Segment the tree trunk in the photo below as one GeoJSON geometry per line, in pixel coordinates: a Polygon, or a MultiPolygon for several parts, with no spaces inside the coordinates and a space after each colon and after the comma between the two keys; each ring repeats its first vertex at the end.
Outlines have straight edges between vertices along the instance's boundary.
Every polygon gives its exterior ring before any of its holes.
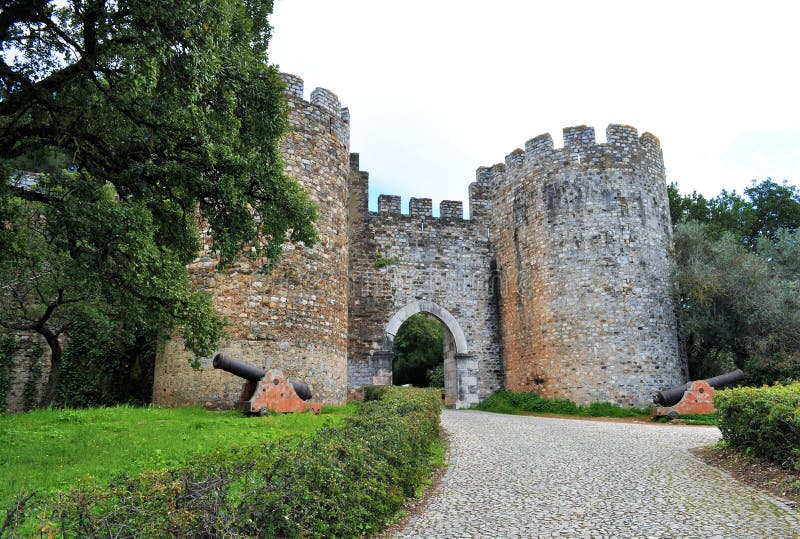
{"type": "Polygon", "coordinates": [[[731,346],[734,356],[734,363],[736,367],[740,369],[744,369],[748,359],[749,359],[750,355],[745,347],[735,342],[731,346]]]}
{"type": "Polygon", "coordinates": [[[44,390],[40,399],[39,404],[40,408],[44,408],[52,404],[55,399],[58,386],[61,374],[61,364],[63,352],[58,336],[51,331],[48,327],[44,326],[37,331],[44,337],[50,347],[51,353],[51,359],[49,372],[44,390]]]}

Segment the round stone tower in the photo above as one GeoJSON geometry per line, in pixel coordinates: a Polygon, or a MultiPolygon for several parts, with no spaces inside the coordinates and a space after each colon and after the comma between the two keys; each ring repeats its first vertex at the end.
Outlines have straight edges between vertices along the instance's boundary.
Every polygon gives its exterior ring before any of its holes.
{"type": "MultiPolygon", "coordinates": [[[[316,402],[344,403],[347,383],[348,265],[347,205],[349,165],[349,112],[341,107],[336,95],[319,87],[310,94],[310,101],[303,100],[303,80],[291,75],[282,75],[286,83],[290,129],[280,145],[287,174],[295,178],[319,206],[319,243],[312,247],[286,245],[279,265],[268,276],[258,273],[259,264],[243,259],[225,268],[218,268],[218,260],[210,250],[208,237],[205,249],[189,267],[196,286],[212,295],[215,307],[229,321],[228,340],[220,345],[220,351],[230,357],[243,360],[263,368],[277,368],[310,384],[316,402]]],[[[233,406],[243,386],[241,378],[213,369],[209,359],[203,360],[201,371],[192,370],[180,340],[172,339],[162,347],[156,359],[153,402],[167,405],[204,404],[221,408],[233,406]]]]}
{"type": "Polygon", "coordinates": [[[583,126],[564,129],[564,148],[555,150],[549,133],[528,141],[526,148],[509,154],[504,165],[479,170],[478,181],[493,187],[492,233],[500,279],[500,309],[506,388],[515,391],[535,391],[546,397],[568,398],[577,402],[610,401],[625,405],[645,406],[654,391],[685,382],[688,373],[678,338],[677,306],[670,282],[671,225],[662,155],[658,140],[647,132],[639,138],[634,128],[613,124],[607,128],[607,143],[596,144],[593,128],[583,126]]]}

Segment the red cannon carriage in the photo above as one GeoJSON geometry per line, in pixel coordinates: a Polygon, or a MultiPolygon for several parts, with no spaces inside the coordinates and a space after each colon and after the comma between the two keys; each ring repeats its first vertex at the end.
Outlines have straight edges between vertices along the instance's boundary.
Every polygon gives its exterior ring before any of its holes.
{"type": "Polygon", "coordinates": [[[715,390],[741,382],[744,378],[744,372],[740,369],[705,380],[699,380],[658,392],[654,397],[654,403],[662,406],[654,409],[652,413],[653,417],[668,416],[674,419],[681,415],[698,414],[709,414],[716,411],[712,401],[715,390]]]}
{"type": "Polygon", "coordinates": [[[291,378],[285,377],[282,371],[277,369],[266,370],[235,359],[228,358],[221,353],[217,353],[213,359],[214,368],[223,370],[240,377],[245,380],[238,405],[244,413],[258,414],[262,415],[271,412],[293,412],[312,411],[319,414],[321,404],[308,402],[313,396],[307,383],[291,378]]]}

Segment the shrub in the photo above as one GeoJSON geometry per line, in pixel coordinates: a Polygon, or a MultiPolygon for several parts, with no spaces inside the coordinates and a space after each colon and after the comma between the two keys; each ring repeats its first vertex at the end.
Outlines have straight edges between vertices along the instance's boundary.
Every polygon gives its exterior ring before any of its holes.
{"type": "Polygon", "coordinates": [[[789,385],[776,384],[759,388],[742,387],[717,391],[714,396],[714,404],[718,411],[718,424],[724,439],[730,446],[748,454],[769,460],[785,467],[800,470],[800,382],[789,385]]]}
{"type": "Polygon", "coordinates": [[[744,370],[746,377],[745,381],[747,385],[756,386],[768,385],[778,382],[785,384],[800,381],[800,353],[792,354],[785,353],[768,356],[761,355],[752,357],[745,363],[744,370]]]}
{"type": "Polygon", "coordinates": [[[439,388],[445,388],[444,371],[444,366],[441,364],[427,370],[428,387],[439,388]]]}
{"type": "Polygon", "coordinates": [[[27,523],[15,524],[16,532],[25,537],[35,521],[37,528],[50,527],[57,536],[94,537],[107,536],[198,537],[354,537],[372,533],[400,508],[405,496],[411,496],[430,473],[430,448],[439,438],[439,391],[390,387],[380,390],[380,400],[360,403],[358,411],[341,426],[324,428],[293,443],[279,442],[224,450],[196,458],[190,465],[160,472],[148,472],[132,477],[120,477],[105,488],[77,489],[29,506],[27,523]],[[38,510],[30,506],[57,508],[38,510]]]}
{"type": "Polygon", "coordinates": [[[495,392],[475,407],[479,410],[498,413],[517,414],[522,412],[539,413],[545,413],[591,417],[636,417],[650,414],[648,410],[636,408],[623,408],[616,404],[605,402],[598,402],[585,406],[580,406],[571,401],[562,399],[546,399],[533,392],[524,392],[516,393],[503,389],[495,392]]]}
{"type": "Polygon", "coordinates": [[[376,401],[381,400],[386,392],[389,391],[392,386],[384,385],[369,385],[364,387],[364,401],[376,401]]]}

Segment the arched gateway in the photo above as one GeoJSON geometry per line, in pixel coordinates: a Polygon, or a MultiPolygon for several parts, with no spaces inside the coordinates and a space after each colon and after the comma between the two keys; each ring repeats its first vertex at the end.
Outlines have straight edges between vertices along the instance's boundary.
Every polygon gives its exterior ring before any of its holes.
{"type": "MultiPolygon", "coordinates": [[[[291,131],[281,144],[288,173],[295,177],[319,206],[319,243],[312,247],[286,244],[282,261],[268,278],[256,272],[252,261],[238,261],[220,272],[209,243],[189,267],[196,285],[212,297],[221,314],[230,320],[229,337],[221,352],[307,380],[321,402],[344,402],[348,390],[391,381],[391,345],[395,332],[407,317],[419,311],[440,319],[447,329],[446,380],[448,402],[458,407],[469,406],[502,387],[585,403],[600,401],[639,406],[648,405],[652,391],[678,385],[686,380],[685,357],[679,347],[675,301],[669,277],[671,233],[669,206],[660,144],[654,136],[623,125],[608,125],[605,142],[596,142],[594,128],[580,125],[563,130],[564,148],[555,148],[550,134],[540,135],[506,156],[505,162],[479,169],[469,188],[468,218],[461,202],[444,200],[434,216],[431,199],[411,198],[406,210],[398,196],[379,195],[376,211],[369,211],[369,174],[359,168],[358,154],[349,154],[349,113],[331,92],[317,88],[305,102],[302,79],[286,75],[291,131]]],[[[178,341],[164,344],[156,362],[153,401],[159,404],[203,403],[223,407],[236,401],[240,383],[211,369],[192,370],[178,341]]]]}
{"type": "Polygon", "coordinates": [[[477,364],[475,356],[470,354],[465,334],[455,317],[443,307],[431,301],[419,300],[408,304],[395,313],[386,325],[383,349],[373,352],[372,357],[374,373],[373,384],[392,384],[393,340],[403,323],[414,314],[421,313],[434,317],[442,323],[445,329],[443,333],[444,347],[443,352],[445,380],[445,404],[459,408],[468,407],[478,403],[477,364]]]}
{"type": "Polygon", "coordinates": [[[393,339],[404,321],[419,312],[437,319],[444,325],[444,352],[445,398],[447,404],[459,408],[472,406],[501,387],[503,380],[498,313],[497,274],[492,263],[493,256],[487,216],[484,205],[488,204],[488,194],[472,190],[470,202],[470,219],[464,218],[461,202],[442,201],[438,216],[432,216],[431,199],[410,199],[408,213],[402,213],[400,197],[384,195],[379,196],[377,213],[368,210],[368,173],[359,170],[357,156],[352,155],[348,211],[349,236],[348,386],[353,389],[372,384],[392,384],[393,339]]]}

